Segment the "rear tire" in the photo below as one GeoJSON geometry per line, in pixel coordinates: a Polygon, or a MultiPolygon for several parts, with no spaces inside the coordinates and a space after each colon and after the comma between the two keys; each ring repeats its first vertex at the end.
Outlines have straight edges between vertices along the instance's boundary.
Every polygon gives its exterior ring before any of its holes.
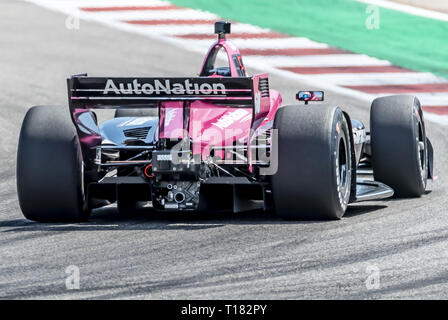
{"type": "Polygon", "coordinates": [[[22,212],[27,219],[38,221],[78,221],[87,219],[89,214],[84,197],[84,177],[82,157],[78,137],[67,108],[51,106],[39,106],[29,109],[24,119],[20,133],[17,158],[17,186],[19,202],[22,212]]]}
{"type": "Polygon", "coordinates": [[[344,215],[350,197],[352,169],[350,130],[346,119],[340,108],[323,105],[313,106],[288,106],[280,108],[275,116],[274,129],[278,129],[278,144],[273,143],[273,153],[277,152],[278,158],[278,170],[272,177],[272,187],[275,210],[278,215],[285,219],[297,220],[310,219],[318,220],[339,219],[344,215]]]}
{"type": "Polygon", "coordinates": [[[425,192],[428,172],[428,157],[427,144],[424,120],[419,100],[415,97],[404,95],[377,98],[373,101],[370,114],[371,132],[372,165],[375,179],[386,184],[394,189],[394,195],[398,197],[419,197],[425,192]]]}
{"type": "Polygon", "coordinates": [[[116,109],[114,118],[121,117],[158,117],[158,108],[152,108],[150,109],[116,109]]]}

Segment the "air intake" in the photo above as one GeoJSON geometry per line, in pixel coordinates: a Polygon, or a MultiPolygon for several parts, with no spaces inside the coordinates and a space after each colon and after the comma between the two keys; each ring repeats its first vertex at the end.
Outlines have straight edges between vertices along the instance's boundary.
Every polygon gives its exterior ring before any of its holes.
{"type": "Polygon", "coordinates": [[[262,97],[269,97],[269,85],[268,78],[261,78],[259,79],[258,88],[260,92],[261,96],[262,97]]]}
{"type": "Polygon", "coordinates": [[[145,140],[151,127],[147,126],[149,127],[145,127],[135,128],[123,130],[124,135],[129,138],[140,139],[145,140]]]}

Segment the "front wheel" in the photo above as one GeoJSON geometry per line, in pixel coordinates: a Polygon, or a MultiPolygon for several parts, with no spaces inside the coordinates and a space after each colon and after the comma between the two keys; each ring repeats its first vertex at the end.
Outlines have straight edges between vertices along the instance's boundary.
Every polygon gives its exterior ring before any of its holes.
{"type": "Polygon", "coordinates": [[[352,175],[352,145],[349,126],[346,118],[340,108],[323,105],[313,106],[287,106],[279,109],[275,118],[274,127],[277,131],[278,139],[276,145],[274,138],[273,148],[274,158],[277,153],[278,165],[278,170],[272,177],[272,187],[275,211],[281,218],[294,220],[311,219],[319,220],[330,219],[339,219],[343,216],[350,198],[352,175]]]}
{"type": "Polygon", "coordinates": [[[420,197],[424,192],[426,187],[428,172],[428,148],[424,120],[419,100],[413,96],[400,95],[378,98],[373,101],[370,114],[371,132],[372,166],[375,180],[382,182],[394,189],[394,195],[398,197],[420,197]]]}

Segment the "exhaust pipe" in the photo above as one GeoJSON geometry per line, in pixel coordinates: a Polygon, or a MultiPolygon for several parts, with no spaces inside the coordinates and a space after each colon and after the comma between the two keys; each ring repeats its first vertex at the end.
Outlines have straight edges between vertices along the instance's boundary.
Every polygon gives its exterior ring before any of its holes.
{"type": "Polygon", "coordinates": [[[180,203],[184,202],[185,198],[186,198],[184,193],[182,192],[177,192],[174,197],[175,202],[180,203]]]}

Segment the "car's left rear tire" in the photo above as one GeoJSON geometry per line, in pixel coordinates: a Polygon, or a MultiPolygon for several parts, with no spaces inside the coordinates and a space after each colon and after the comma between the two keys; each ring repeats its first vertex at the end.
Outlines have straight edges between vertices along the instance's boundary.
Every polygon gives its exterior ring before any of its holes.
{"type": "Polygon", "coordinates": [[[20,133],[17,157],[17,186],[19,202],[22,212],[27,219],[44,222],[51,221],[78,221],[88,219],[89,212],[84,196],[84,172],[80,145],[76,131],[67,108],[60,106],[38,106],[29,109],[24,119],[20,133]]]}

